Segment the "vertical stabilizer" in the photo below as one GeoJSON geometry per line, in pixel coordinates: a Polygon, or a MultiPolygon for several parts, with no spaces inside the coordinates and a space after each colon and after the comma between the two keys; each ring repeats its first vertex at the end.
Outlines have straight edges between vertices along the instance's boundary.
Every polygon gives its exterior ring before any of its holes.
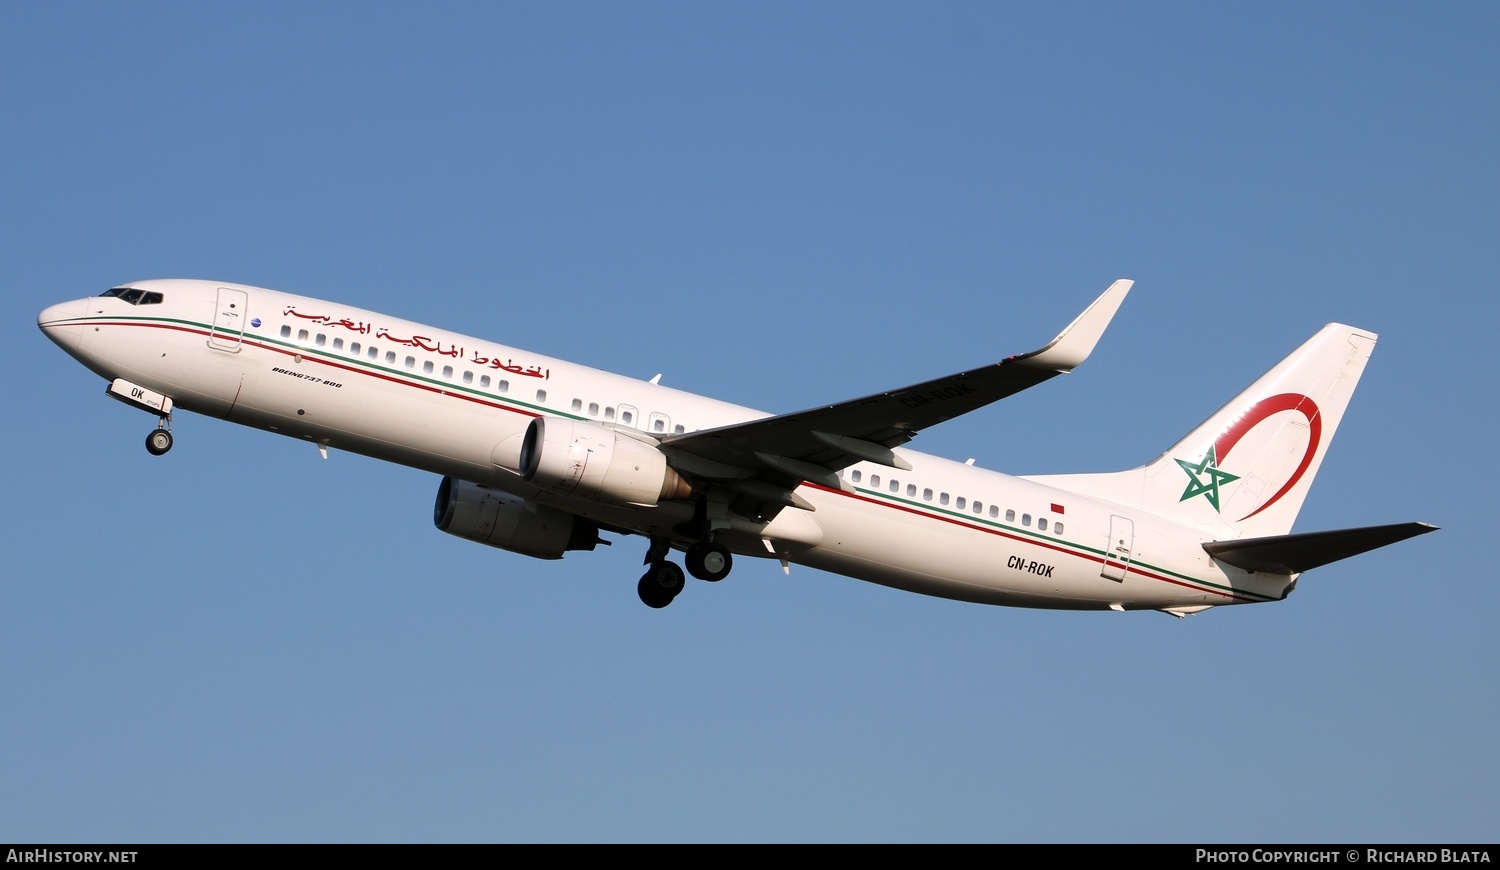
{"type": "Polygon", "coordinates": [[[1223,522],[1233,527],[1234,538],[1289,533],[1378,338],[1374,334],[1341,324],[1328,325],[1145,469],[1146,509],[1200,526],[1223,522]]]}
{"type": "Polygon", "coordinates": [[[1142,468],[1114,474],[1052,475],[1038,480],[1134,506],[1199,529],[1218,539],[1280,535],[1289,533],[1376,342],[1376,334],[1341,324],[1329,324],[1158,458],[1142,468]]]}

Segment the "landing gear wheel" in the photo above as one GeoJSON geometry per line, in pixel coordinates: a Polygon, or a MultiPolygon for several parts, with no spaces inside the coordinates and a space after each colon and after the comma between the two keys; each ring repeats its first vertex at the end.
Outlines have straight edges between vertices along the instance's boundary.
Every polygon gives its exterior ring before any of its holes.
{"type": "Polygon", "coordinates": [[[651,563],[645,574],[638,583],[638,594],[643,603],[650,607],[660,609],[671,603],[684,587],[685,579],[682,569],[673,562],[663,560],[651,563]]]}
{"type": "Polygon", "coordinates": [[[173,440],[170,430],[158,429],[151,432],[146,438],[146,449],[153,455],[162,456],[172,448],[173,440]]]}
{"type": "Polygon", "coordinates": [[[696,578],[711,582],[717,582],[728,575],[732,567],[732,556],[726,548],[713,542],[702,541],[687,549],[685,561],[688,572],[696,578]]]}

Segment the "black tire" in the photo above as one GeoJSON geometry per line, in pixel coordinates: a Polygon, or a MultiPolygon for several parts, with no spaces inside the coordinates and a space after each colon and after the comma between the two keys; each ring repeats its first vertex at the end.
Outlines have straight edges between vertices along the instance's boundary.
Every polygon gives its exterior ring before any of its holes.
{"type": "Polygon", "coordinates": [[[717,582],[727,576],[732,568],[732,557],[728,550],[719,544],[704,541],[696,544],[687,550],[685,560],[688,572],[695,578],[710,582],[717,582]]]}
{"type": "Polygon", "coordinates": [[[638,593],[642,601],[650,607],[659,608],[667,606],[681,591],[685,584],[685,577],[681,568],[674,563],[663,560],[651,564],[638,583],[638,593]]]}
{"type": "Polygon", "coordinates": [[[146,438],[146,449],[153,455],[159,456],[164,454],[171,449],[173,441],[171,433],[163,428],[152,431],[146,438]]]}

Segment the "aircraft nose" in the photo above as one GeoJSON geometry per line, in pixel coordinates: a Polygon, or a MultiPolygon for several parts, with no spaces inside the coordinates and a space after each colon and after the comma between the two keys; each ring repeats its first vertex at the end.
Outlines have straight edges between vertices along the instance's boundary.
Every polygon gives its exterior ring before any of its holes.
{"type": "Polygon", "coordinates": [[[76,300],[69,302],[57,304],[44,309],[38,316],[38,326],[47,337],[66,349],[71,349],[77,346],[83,330],[83,317],[86,312],[87,300],[76,300]]]}

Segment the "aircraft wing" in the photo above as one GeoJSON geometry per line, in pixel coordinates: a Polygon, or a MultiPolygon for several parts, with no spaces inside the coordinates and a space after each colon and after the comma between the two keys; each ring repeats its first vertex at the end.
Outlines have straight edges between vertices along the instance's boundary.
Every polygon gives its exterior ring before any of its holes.
{"type": "Polygon", "coordinates": [[[1087,358],[1134,282],[1120,279],[1113,284],[1045,347],[978,368],[849,401],[666,438],[660,444],[675,468],[698,479],[723,481],[747,496],[748,500],[808,508],[790,492],[804,481],[841,488],[836,471],[863,460],[898,468],[909,467],[890,450],[911,440],[917,432],[1016,393],[1073,369],[1087,358]]]}

